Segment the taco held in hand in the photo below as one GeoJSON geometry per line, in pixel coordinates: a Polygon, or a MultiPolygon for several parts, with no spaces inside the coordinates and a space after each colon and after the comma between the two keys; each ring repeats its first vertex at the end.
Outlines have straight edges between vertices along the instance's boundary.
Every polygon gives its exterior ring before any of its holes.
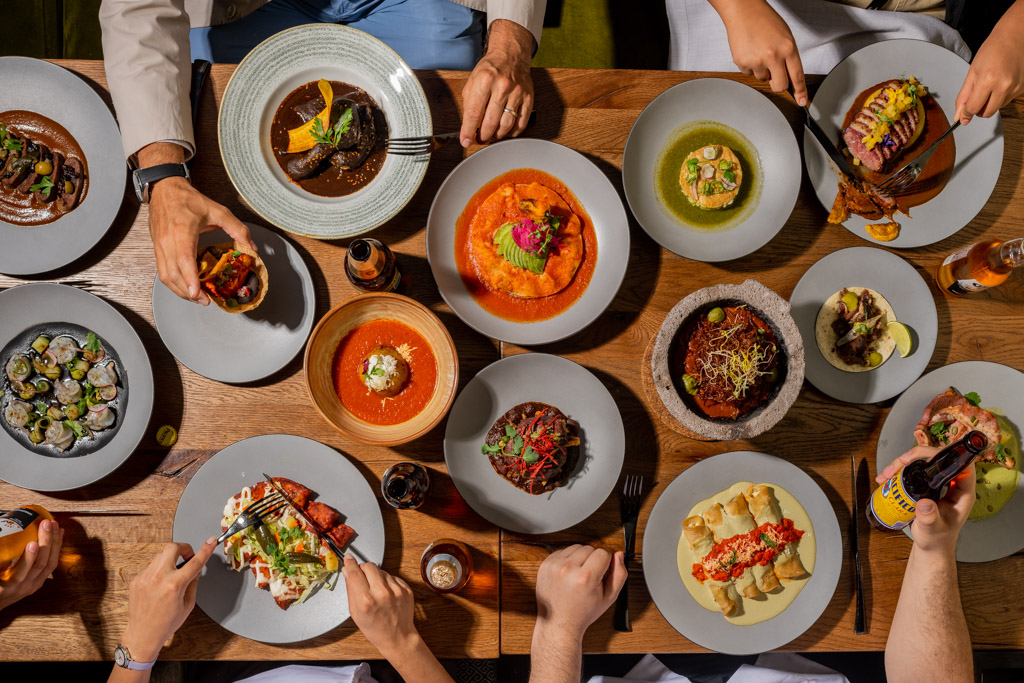
{"type": "Polygon", "coordinates": [[[255,309],[263,300],[269,288],[267,270],[263,262],[254,251],[236,242],[228,242],[202,248],[197,259],[197,266],[201,287],[220,308],[231,313],[240,313],[255,309]]]}

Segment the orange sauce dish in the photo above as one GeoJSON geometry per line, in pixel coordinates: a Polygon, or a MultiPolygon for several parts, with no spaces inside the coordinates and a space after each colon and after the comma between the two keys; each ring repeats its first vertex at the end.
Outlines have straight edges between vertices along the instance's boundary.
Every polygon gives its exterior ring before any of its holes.
{"type": "Polygon", "coordinates": [[[456,265],[465,286],[480,306],[492,314],[513,322],[533,322],[551,318],[565,311],[576,302],[589,285],[597,261],[597,244],[593,224],[577,198],[559,179],[536,169],[516,169],[496,177],[482,187],[473,196],[456,222],[455,251],[456,265]],[[510,183],[519,198],[547,199],[551,214],[558,217],[561,223],[555,236],[562,245],[551,248],[543,273],[538,275],[524,268],[516,282],[513,274],[501,279],[504,289],[492,286],[497,268],[512,272],[499,253],[492,236],[504,224],[521,220],[515,201],[497,201],[498,194],[509,191],[510,183]],[[507,290],[518,290],[523,293],[519,297],[507,290]],[[581,256],[577,245],[583,246],[581,256]]]}
{"type": "Polygon", "coordinates": [[[391,319],[379,319],[364,323],[351,331],[342,339],[335,353],[333,367],[333,382],[335,390],[344,407],[361,420],[377,425],[393,425],[408,421],[422,411],[433,395],[437,382],[437,362],[431,349],[424,337],[406,324],[391,319]],[[382,346],[395,348],[407,362],[408,377],[398,394],[384,397],[371,390],[364,381],[364,359],[375,349],[382,346]]]}

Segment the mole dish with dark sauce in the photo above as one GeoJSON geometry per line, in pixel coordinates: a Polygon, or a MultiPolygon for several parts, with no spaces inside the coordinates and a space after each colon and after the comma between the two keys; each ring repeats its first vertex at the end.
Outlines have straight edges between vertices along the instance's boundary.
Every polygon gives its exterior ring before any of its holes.
{"type": "Polygon", "coordinates": [[[274,156],[287,177],[306,191],[319,196],[338,197],[349,195],[368,185],[378,174],[385,160],[388,126],[382,110],[369,94],[357,87],[344,82],[321,80],[301,86],[288,95],[278,108],[271,127],[271,142],[274,156]]]}

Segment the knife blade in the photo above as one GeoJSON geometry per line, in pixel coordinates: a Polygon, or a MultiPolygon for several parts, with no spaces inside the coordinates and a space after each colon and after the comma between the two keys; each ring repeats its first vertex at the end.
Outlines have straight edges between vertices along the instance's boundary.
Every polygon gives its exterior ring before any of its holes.
{"type": "Polygon", "coordinates": [[[269,475],[262,473],[266,480],[278,493],[280,493],[291,509],[294,512],[310,526],[322,542],[326,543],[333,553],[338,557],[340,562],[344,558],[344,554],[333,540],[324,532],[320,528],[313,520],[308,517],[305,512],[295,505],[280,486],[269,475]]]}
{"type": "Polygon", "coordinates": [[[829,157],[837,166],[839,171],[848,177],[850,180],[859,184],[859,180],[852,167],[825,132],[811,115],[808,107],[803,107],[805,114],[805,125],[813,135],[829,157]]]}
{"type": "Polygon", "coordinates": [[[852,329],[836,342],[836,348],[852,342],[860,334],[857,330],[859,325],[865,325],[868,329],[868,333],[872,331],[875,326],[882,317],[883,314],[879,314],[865,321],[859,322],[854,322],[852,329]]]}
{"type": "Polygon", "coordinates": [[[855,621],[854,630],[856,635],[866,634],[865,622],[862,577],[859,548],[859,524],[860,520],[858,492],[858,480],[867,478],[867,464],[865,459],[861,459],[859,467],[855,471],[855,458],[851,456],[852,494],[852,502],[851,537],[855,576],[855,621]]]}

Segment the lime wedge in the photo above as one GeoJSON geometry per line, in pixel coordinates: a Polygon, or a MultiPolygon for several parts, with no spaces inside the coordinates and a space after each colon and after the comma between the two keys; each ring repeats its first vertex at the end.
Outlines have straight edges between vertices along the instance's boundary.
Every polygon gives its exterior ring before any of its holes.
{"type": "Polygon", "coordinates": [[[912,348],[912,341],[909,329],[903,324],[897,321],[892,321],[887,324],[888,330],[892,336],[901,358],[908,356],[912,348]]]}

